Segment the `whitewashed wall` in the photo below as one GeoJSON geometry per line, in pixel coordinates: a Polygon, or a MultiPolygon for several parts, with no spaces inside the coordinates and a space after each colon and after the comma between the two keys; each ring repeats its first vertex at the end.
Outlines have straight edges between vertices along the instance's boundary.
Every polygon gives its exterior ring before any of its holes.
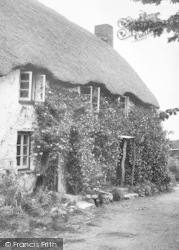
{"type": "MultiPolygon", "coordinates": [[[[17,135],[18,131],[33,131],[33,126],[35,123],[35,118],[33,105],[24,105],[20,103],[18,99],[19,97],[19,84],[20,70],[15,70],[11,72],[6,76],[0,77],[0,172],[3,172],[4,169],[9,169],[17,173],[16,155],[16,151],[17,135]]],[[[31,170],[34,170],[33,161],[31,161],[31,170]]]]}

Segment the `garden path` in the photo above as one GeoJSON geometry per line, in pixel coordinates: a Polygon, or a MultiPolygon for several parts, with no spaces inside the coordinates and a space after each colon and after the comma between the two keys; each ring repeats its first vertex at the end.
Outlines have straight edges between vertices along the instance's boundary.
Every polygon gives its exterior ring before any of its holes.
{"type": "Polygon", "coordinates": [[[99,209],[101,216],[96,220],[89,224],[87,230],[78,235],[78,233],[75,237],[65,239],[64,250],[179,250],[179,184],[173,192],[155,196],[123,201],[114,203],[99,209]]]}

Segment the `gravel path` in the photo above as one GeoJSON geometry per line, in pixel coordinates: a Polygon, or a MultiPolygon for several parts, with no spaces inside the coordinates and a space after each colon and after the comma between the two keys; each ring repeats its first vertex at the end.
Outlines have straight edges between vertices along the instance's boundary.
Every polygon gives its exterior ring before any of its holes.
{"type": "Polygon", "coordinates": [[[102,214],[97,220],[93,221],[84,232],[70,239],[64,239],[65,241],[64,250],[156,250],[179,250],[179,186],[177,186],[174,192],[155,196],[152,197],[140,198],[133,200],[129,200],[121,202],[117,202],[100,209],[102,214]]]}

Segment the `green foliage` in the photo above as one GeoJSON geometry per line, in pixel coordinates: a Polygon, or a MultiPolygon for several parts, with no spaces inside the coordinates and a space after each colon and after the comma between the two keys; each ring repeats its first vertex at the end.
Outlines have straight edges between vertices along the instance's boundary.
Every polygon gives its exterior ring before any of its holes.
{"type": "Polygon", "coordinates": [[[136,166],[135,179],[140,182],[142,181],[149,180],[153,182],[158,183],[165,179],[167,168],[168,151],[169,147],[169,142],[166,138],[166,135],[162,128],[160,121],[158,117],[157,111],[153,109],[148,110],[141,108],[137,108],[136,112],[130,115],[131,122],[135,131],[136,141],[136,150],[137,155],[136,166]]]}
{"type": "Polygon", "coordinates": [[[31,197],[27,196],[28,197],[24,197],[21,203],[21,207],[24,212],[25,212],[29,215],[33,217],[35,217],[42,216],[44,213],[43,208],[42,210],[41,204],[36,202],[35,200],[31,199],[31,197]]]}
{"type": "MultiPolygon", "coordinates": [[[[144,4],[154,4],[158,5],[162,3],[163,0],[134,0],[132,1],[139,2],[140,2],[144,4]]],[[[179,3],[179,0],[170,0],[171,3],[179,3]]]]}
{"type": "MultiPolygon", "coordinates": [[[[158,17],[156,18],[149,18],[150,14],[148,17],[147,13],[144,12],[143,14],[139,16],[139,18],[129,23],[128,27],[130,31],[140,31],[144,32],[148,31],[153,33],[154,37],[159,36],[161,36],[165,31],[169,33],[172,33],[172,36],[168,38],[168,42],[179,41],[179,12],[175,13],[177,14],[172,15],[166,20],[159,19],[158,17]]],[[[154,4],[159,5],[165,0],[132,0],[136,2],[140,2],[143,4],[154,4]]],[[[177,0],[172,0],[169,2],[175,4],[179,3],[179,1],[177,0]]]]}
{"type": "MultiPolygon", "coordinates": [[[[101,90],[101,99],[100,112],[96,114],[79,94],[76,90],[53,85],[48,91],[46,102],[41,104],[37,104],[35,108],[36,110],[38,124],[34,137],[35,153],[41,173],[46,173],[51,166],[49,162],[57,158],[58,154],[63,154],[66,164],[66,180],[68,192],[76,194],[82,192],[92,192],[93,188],[102,187],[108,181],[114,184],[120,183],[120,165],[123,151],[122,150],[123,140],[120,135],[129,135],[135,137],[136,151],[135,174],[135,181],[142,182],[149,180],[156,183],[160,183],[166,180],[167,173],[166,171],[169,143],[163,130],[161,123],[164,113],[160,112],[153,108],[137,106],[133,107],[127,119],[123,110],[113,95],[106,97],[101,90]]],[[[127,150],[128,152],[126,162],[126,178],[125,183],[131,185],[131,178],[133,159],[133,143],[129,141],[127,150]]],[[[169,115],[172,111],[168,110],[165,115],[169,115]]]]}
{"type": "Polygon", "coordinates": [[[70,148],[68,156],[68,159],[66,167],[66,180],[68,184],[68,188],[67,192],[77,194],[82,191],[81,175],[82,175],[81,171],[79,151],[79,147],[80,141],[79,143],[80,138],[79,133],[76,127],[73,126],[71,129],[70,134],[69,142],[70,148]]]}
{"type": "Polygon", "coordinates": [[[61,203],[62,199],[59,194],[51,191],[40,189],[35,193],[31,194],[24,194],[21,192],[21,188],[18,183],[18,178],[11,174],[6,174],[0,177],[0,230],[13,232],[13,234],[21,233],[24,237],[25,232],[29,234],[33,230],[37,228],[46,228],[53,229],[53,217],[50,211],[55,208],[59,208],[59,213],[56,219],[62,218],[60,212],[61,212],[60,207],[63,207],[61,203]]]}
{"type": "Polygon", "coordinates": [[[16,207],[19,205],[21,198],[21,191],[18,184],[18,178],[15,176],[9,173],[7,173],[0,176],[0,197],[1,201],[0,202],[0,206],[11,206],[16,207]]]}
{"type": "Polygon", "coordinates": [[[160,119],[164,121],[164,120],[168,119],[171,115],[177,115],[177,112],[179,112],[179,108],[175,108],[173,109],[168,109],[165,111],[160,111],[159,114],[158,113],[160,119]]]}

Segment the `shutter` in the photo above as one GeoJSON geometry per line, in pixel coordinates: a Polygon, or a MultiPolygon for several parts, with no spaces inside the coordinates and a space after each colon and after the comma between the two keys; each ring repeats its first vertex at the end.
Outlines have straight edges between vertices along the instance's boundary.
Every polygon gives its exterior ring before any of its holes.
{"type": "Polygon", "coordinates": [[[46,79],[46,75],[37,75],[35,76],[34,87],[34,101],[39,102],[44,102],[45,100],[45,87],[46,79]]]}

